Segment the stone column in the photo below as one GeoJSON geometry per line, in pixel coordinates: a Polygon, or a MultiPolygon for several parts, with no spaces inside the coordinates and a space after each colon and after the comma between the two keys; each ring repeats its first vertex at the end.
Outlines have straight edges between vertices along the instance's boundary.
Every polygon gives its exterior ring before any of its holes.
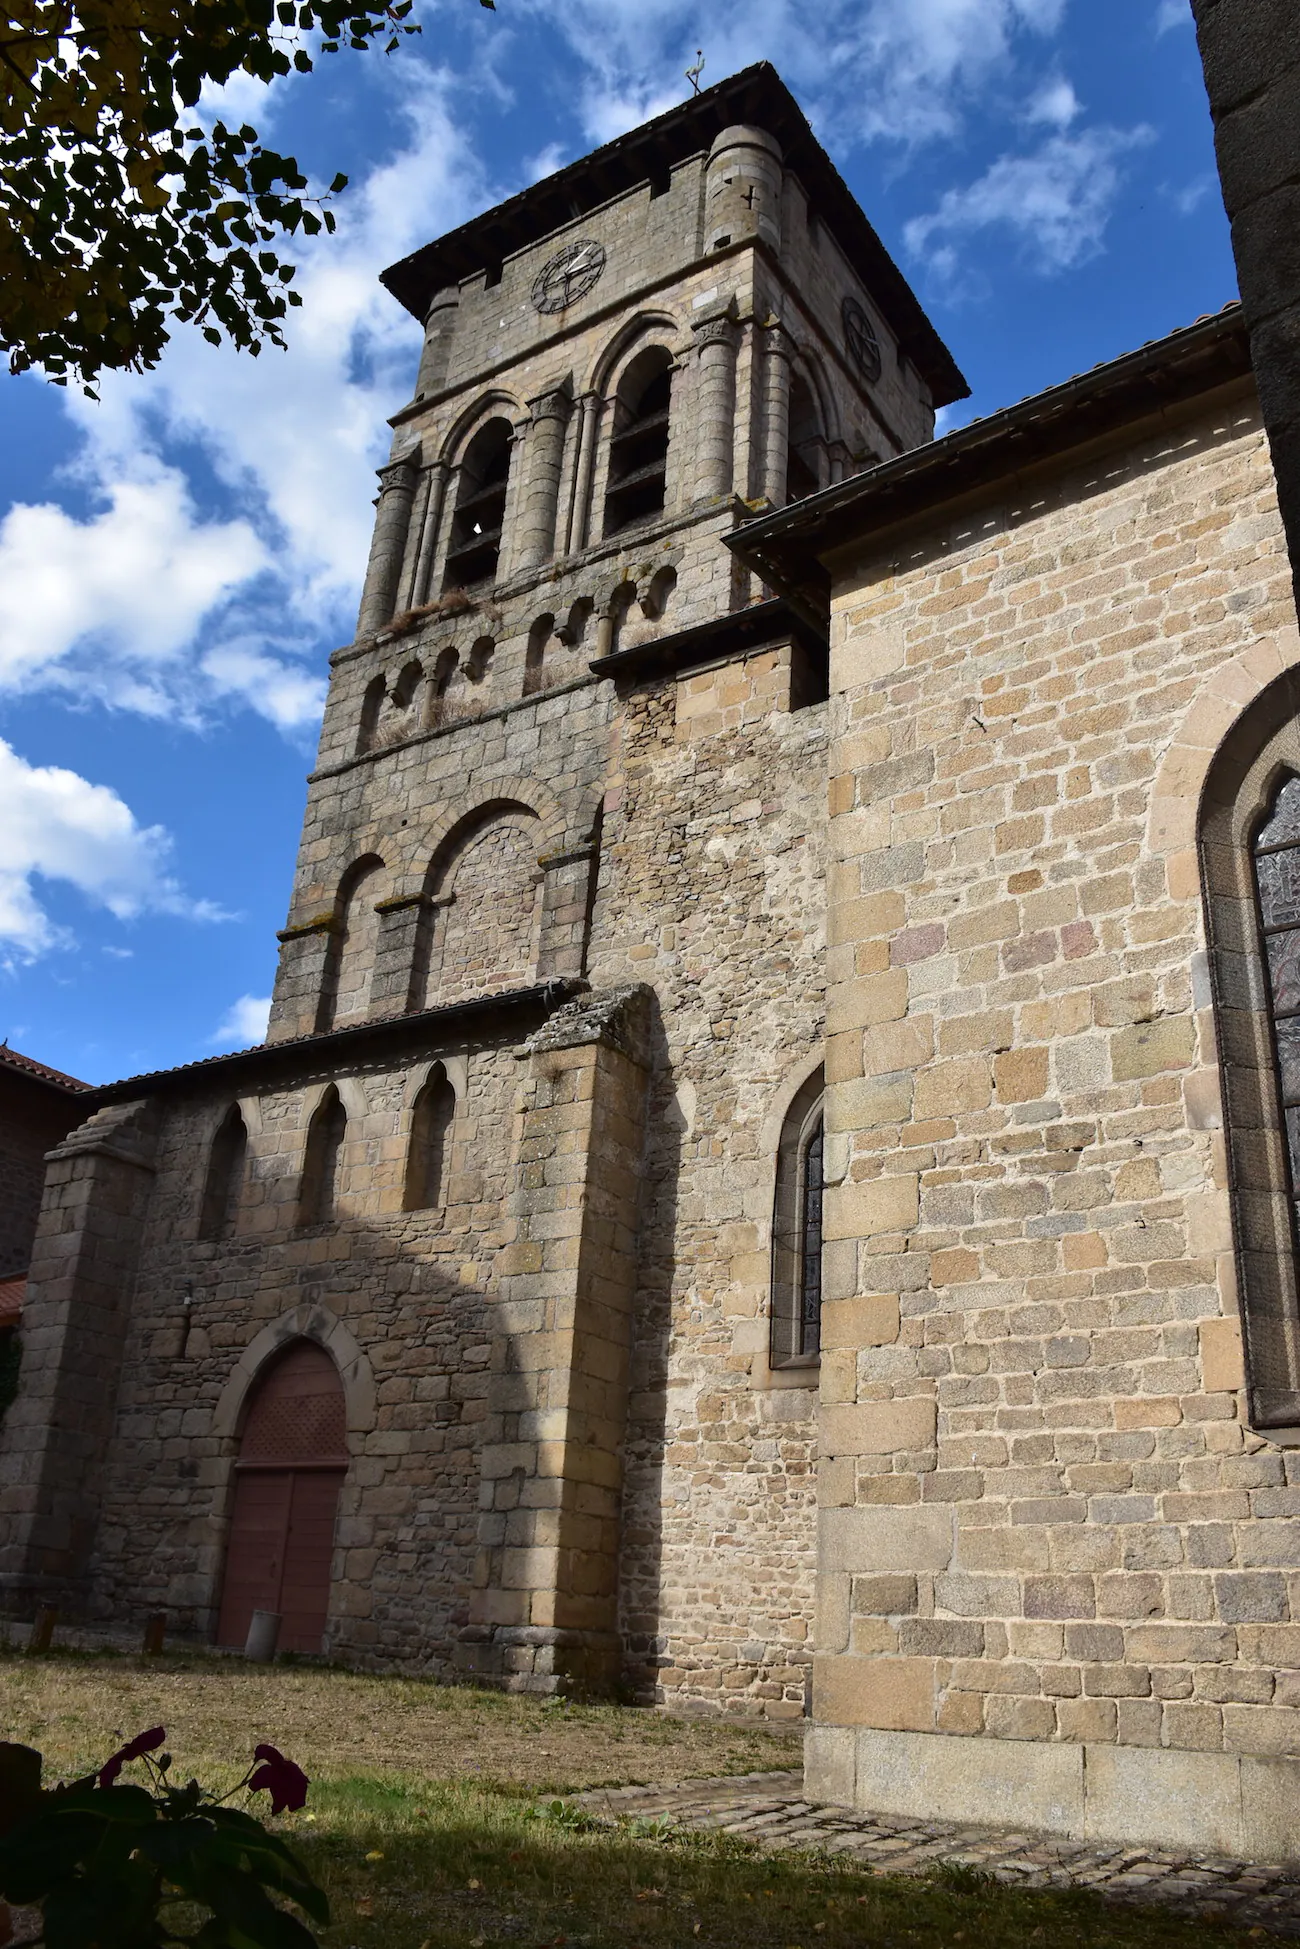
{"type": "Polygon", "coordinates": [[[381,488],[377,504],[377,514],[356,633],[360,639],[375,634],[394,614],[406,545],[417,472],[414,456],[407,455],[379,470],[381,488]]]}
{"type": "Polygon", "coordinates": [[[697,460],[695,483],[696,499],[715,499],[731,494],[733,483],[737,328],[729,316],[720,316],[705,321],[695,329],[698,365],[696,375],[694,406],[697,460]]]}
{"type": "Polygon", "coordinates": [[[774,507],[782,507],[786,502],[789,441],[790,374],[792,343],[788,333],[778,324],[765,329],[762,336],[764,351],[764,458],[763,493],[774,507]]]}
{"type": "Polygon", "coordinates": [[[433,461],[428,469],[428,492],[426,497],[412,585],[410,606],[415,609],[422,606],[429,600],[431,583],[446,496],[447,483],[450,475],[450,463],[444,459],[433,461]]]}
{"type": "Polygon", "coordinates": [[[503,1679],[514,1689],[550,1693],[610,1689],[621,1667],[617,1617],[622,1445],[627,1409],[630,1318],[637,1278],[637,1210],[649,1059],[650,990],[633,986],[582,999],[559,1010],[520,1053],[526,1064],[509,1242],[500,1256],[500,1295],[481,1461],[480,1548],[467,1632],[459,1649],[464,1668],[503,1679]]]}
{"type": "Polygon", "coordinates": [[[332,911],[279,931],[280,956],[266,1041],[277,1042],[314,1032],[321,1027],[326,985],[335,939],[342,925],[332,911]]]}
{"type": "Polygon", "coordinates": [[[155,1104],[146,1100],[103,1108],[50,1154],[23,1315],[23,1384],[0,1433],[0,1608],[22,1615],[47,1602],[72,1615],[85,1614],[90,1604],[89,1571],[98,1528],[103,1465],[113,1431],[137,1260],[152,1184],[159,1117],[155,1104]]]}
{"type": "Polygon", "coordinates": [[[514,567],[525,570],[549,559],[555,550],[558,494],[571,401],[567,393],[558,387],[529,402],[532,416],[530,432],[525,449],[527,476],[522,492],[518,521],[518,536],[514,567]]]}
{"type": "Polygon", "coordinates": [[[586,392],[579,401],[580,420],[577,456],[575,462],[565,537],[559,551],[562,557],[579,552],[585,547],[590,529],[590,515],[597,433],[601,404],[599,395],[586,392]]]}

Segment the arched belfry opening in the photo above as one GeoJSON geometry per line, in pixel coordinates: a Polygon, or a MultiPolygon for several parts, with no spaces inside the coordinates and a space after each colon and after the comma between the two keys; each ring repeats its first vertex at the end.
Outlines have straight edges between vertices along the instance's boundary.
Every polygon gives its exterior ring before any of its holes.
{"type": "Polygon", "coordinates": [[[479,429],[471,441],[461,463],[458,490],[445,567],[444,586],[449,589],[491,582],[496,577],[500,553],[511,456],[512,430],[509,420],[498,416],[479,429]]]}
{"type": "Polygon", "coordinates": [[[278,1649],[313,1654],[322,1652],[329,1605],[332,1555],[339,1497],[348,1464],[344,1391],[338,1371],[330,1356],[312,1340],[297,1339],[261,1374],[249,1402],[237,1461],[217,1638],[223,1646],[243,1646],[254,1610],[268,1610],[281,1616],[278,1649]]]}
{"type": "Polygon", "coordinates": [[[794,502],[816,492],[823,485],[821,467],[824,438],[817,406],[811,387],[803,374],[796,370],[792,375],[789,410],[789,437],[785,502],[794,502]]]}
{"type": "Polygon", "coordinates": [[[648,347],[631,361],[618,387],[609,451],[603,530],[608,535],[649,521],[664,512],[671,399],[672,357],[664,347],[648,347]]]}

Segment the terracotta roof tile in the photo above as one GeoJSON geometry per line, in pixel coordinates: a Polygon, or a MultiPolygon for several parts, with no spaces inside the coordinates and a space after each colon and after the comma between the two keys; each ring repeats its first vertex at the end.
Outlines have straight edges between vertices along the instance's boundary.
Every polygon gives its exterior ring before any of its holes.
{"type": "Polygon", "coordinates": [[[17,1324],[21,1313],[27,1284],[27,1275],[0,1281],[0,1331],[9,1328],[17,1324]]]}
{"type": "Polygon", "coordinates": [[[0,1065],[37,1079],[47,1081],[69,1090],[82,1091],[90,1089],[92,1085],[61,1072],[31,1057],[22,1054],[6,1044],[0,1044],[0,1065]]]}

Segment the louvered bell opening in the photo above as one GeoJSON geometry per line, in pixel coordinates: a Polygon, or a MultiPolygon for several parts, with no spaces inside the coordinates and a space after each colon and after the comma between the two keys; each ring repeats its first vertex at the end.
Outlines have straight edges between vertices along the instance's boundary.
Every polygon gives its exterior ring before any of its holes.
{"type": "Polygon", "coordinates": [[[462,464],[461,482],[446,561],[444,585],[447,589],[468,587],[495,580],[499,561],[510,461],[510,429],[505,421],[493,421],[476,436],[462,464]]]}
{"type": "Polygon", "coordinates": [[[605,534],[612,534],[655,519],[664,509],[670,413],[671,370],[665,366],[648,378],[635,404],[611,437],[604,523],[605,534]]]}

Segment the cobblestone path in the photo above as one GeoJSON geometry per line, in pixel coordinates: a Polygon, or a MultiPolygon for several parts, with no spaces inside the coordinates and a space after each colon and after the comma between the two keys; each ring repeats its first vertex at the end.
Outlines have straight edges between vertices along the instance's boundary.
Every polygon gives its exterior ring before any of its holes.
{"type": "Polygon", "coordinates": [[[803,1800],[800,1770],[686,1782],[675,1787],[602,1789],[571,1797],[570,1803],[600,1815],[666,1820],[687,1831],[721,1830],[770,1848],[794,1847],[846,1855],[855,1866],[893,1873],[920,1874],[943,1862],[967,1865],[1004,1881],[1032,1888],[1091,1888],[1110,1899],[1167,1905],[1190,1915],[1300,1938],[1300,1865],[1264,1865],[1145,1849],[1134,1845],[1085,1843],[1019,1830],[861,1813],[803,1800]]]}

